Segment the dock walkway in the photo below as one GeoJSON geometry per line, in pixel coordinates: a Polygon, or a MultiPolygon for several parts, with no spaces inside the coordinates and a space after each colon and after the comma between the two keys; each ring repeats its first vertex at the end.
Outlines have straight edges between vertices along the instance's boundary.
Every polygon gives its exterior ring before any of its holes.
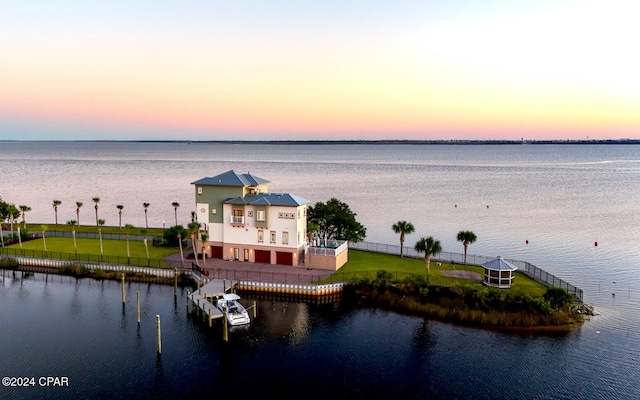
{"type": "Polygon", "coordinates": [[[202,312],[203,317],[206,317],[209,321],[209,325],[213,324],[211,320],[223,317],[222,313],[212,302],[213,299],[222,296],[237,285],[237,281],[226,279],[212,279],[205,285],[201,287],[196,291],[188,295],[189,300],[202,312]]]}

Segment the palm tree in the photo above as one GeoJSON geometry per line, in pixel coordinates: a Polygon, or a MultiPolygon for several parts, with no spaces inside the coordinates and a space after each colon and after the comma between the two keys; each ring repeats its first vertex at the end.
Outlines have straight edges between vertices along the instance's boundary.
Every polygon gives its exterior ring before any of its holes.
{"type": "Polygon", "coordinates": [[[92,200],[95,204],[94,209],[95,207],[96,225],[97,226],[99,226],[98,211],[98,203],[100,202],[100,198],[99,197],[96,197],[92,198],[92,200]]]}
{"type": "Polygon", "coordinates": [[[182,245],[182,237],[181,233],[178,233],[177,235],[179,243],[180,252],[181,258],[181,265],[183,269],[184,267],[184,257],[182,245]]]}
{"type": "Polygon", "coordinates": [[[58,210],[58,206],[59,206],[63,203],[59,200],[53,200],[53,205],[55,217],[55,224],[58,225],[58,213],[57,215],[58,210]]]}
{"type": "Polygon", "coordinates": [[[150,262],[150,258],[148,248],[148,242],[146,236],[146,235],[148,231],[147,229],[141,229],[140,231],[143,236],[143,243],[145,247],[146,254],[148,263],[147,263],[149,267],[150,262]]]}
{"type": "Polygon", "coordinates": [[[31,207],[24,205],[19,205],[19,208],[21,213],[23,225],[23,226],[26,230],[26,220],[25,215],[26,217],[26,212],[31,211],[31,207]]]}
{"type": "Polygon", "coordinates": [[[412,233],[416,230],[415,229],[412,223],[405,221],[398,221],[397,223],[392,225],[392,229],[396,234],[400,234],[400,253],[401,259],[403,256],[403,247],[405,239],[405,235],[412,233]]]}
{"type": "Polygon", "coordinates": [[[97,222],[99,237],[100,247],[101,255],[101,259],[102,261],[103,253],[103,247],[101,231],[101,227],[105,225],[105,220],[103,219],[99,219],[97,222]]]}
{"type": "Polygon", "coordinates": [[[192,240],[192,248],[193,250],[196,263],[199,267],[198,258],[197,246],[198,242],[198,235],[200,226],[198,222],[192,222],[188,224],[188,230],[192,240]]]}
{"type": "Polygon", "coordinates": [[[181,205],[177,202],[173,202],[172,205],[174,207],[175,221],[175,226],[179,225],[178,224],[177,219],[177,208],[181,205]]]}
{"type": "Polygon", "coordinates": [[[83,206],[83,202],[77,201],[76,203],[77,209],[76,207],[77,223],[79,226],[79,221],[80,221],[79,216],[80,208],[83,206]]]}
{"type": "Polygon", "coordinates": [[[20,215],[20,210],[17,209],[14,204],[10,204],[7,208],[7,212],[9,216],[10,228],[11,234],[13,238],[14,232],[13,234],[14,223],[15,219],[19,217],[20,215]]]}
{"type": "Polygon", "coordinates": [[[148,220],[147,218],[148,208],[150,205],[151,204],[146,202],[144,203],[143,204],[145,216],[145,225],[147,229],[148,227],[148,220]]]}
{"type": "Polygon", "coordinates": [[[441,246],[439,241],[430,236],[426,238],[422,238],[415,244],[414,248],[416,252],[421,253],[425,253],[425,262],[427,273],[427,278],[428,280],[430,269],[430,263],[431,257],[441,252],[442,250],[441,246]]]}
{"type": "Polygon", "coordinates": [[[72,226],[72,234],[74,245],[74,250],[77,256],[77,247],[76,236],[76,232],[75,228],[77,224],[77,221],[75,220],[69,220],[68,222],[67,220],[67,225],[72,226]]]}
{"type": "Polygon", "coordinates": [[[1,247],[4,248],[4,239],[3,235],[2,224],[3,220],[0,219],[0,239],[1,247]]]}
{"type": "Polygon", "coordinates": [[[207,241],[209,236],[208,233],[204,232],[202,232],[201,235],[202,246],[203,246],[202,251],[202,255],[203,265],[205,269],[206,267],[206,254],[204,248],[204,246],[207,241]]]}
{"type": "Polygon", "coordinates": [[[128,264],[130,264],[130,255],[129,236],[130,232],[134,227],[134,226],[130,224],[126,224],[124,228],[125,228],[126,243],[127,249],[128,264]]]}
{"type": "Polygon", "coordinates": [[[48,226],[43,224],[42,226],[41,224],[42,235],[44,251],[46,252],[47,251],[46,242],[45,233],[48,229],[48,226]]]}
{"type": "Polygon", "coordinates": [[[119,211],[119,229],[121,229],[121,219],[122,211],[124,206],[122,205],[117,205],[116,207],[119,211]]]}
{"type": "Polygon", "coordinates": [[[466,266],[467,262],[467,249],[469,244],[471,244],[477,240],[477,238],[475,234],[471,231],[460,231],[457,235],[457,241],[459,241],[463,243],[464,249],[464,263],[466,266]]]}

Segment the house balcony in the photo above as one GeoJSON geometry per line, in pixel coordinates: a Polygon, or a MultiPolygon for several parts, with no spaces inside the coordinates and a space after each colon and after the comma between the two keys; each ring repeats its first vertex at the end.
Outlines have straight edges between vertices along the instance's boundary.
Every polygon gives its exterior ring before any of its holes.
{"type": "Polygon", "coordinates": [[[244,216],[230,216],[230,222],[232,225],[239,226],[244,226],[244,216]]]}

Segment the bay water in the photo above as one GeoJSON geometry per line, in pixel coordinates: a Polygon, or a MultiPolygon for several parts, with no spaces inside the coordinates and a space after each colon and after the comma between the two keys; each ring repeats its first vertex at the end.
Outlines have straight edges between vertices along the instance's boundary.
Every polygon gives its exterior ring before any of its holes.
{"type": "MultiPolygon", "coordinates": [[[[66,341],[74,326],[79,335],[92,337],[77,348],[78,355],[60,358],[60,371],[86,371],[81,357],[118,370],[111,393],[122,398],[144,397],[150,393],[193,394],[213,393],[226,383],[241,386],[246,390],[291,390],[359,397],[402,394],[412,398],[639,398],[640,290],[640,147],[632,145],[428,145],[96,142],[0,142],[0,195],[6,202],[31,206],[26,222],[54,224],[53,199],[62,200],[57,216],[62,223],[75,218],[76,201],[82,201],[80,224],[95,222],[92,197],[100,197],[99,212],[109,225],[118,225],[118,204],[123,205],[123,223],[144,226],[143,202],[149,202],[149,226],[174,225],[173,201],[179,202],[178,223],[187,224],[195,207],[193,181],[232,169],[271,180],[270,191],[295,193],[313,203],[335,197],[347,203],[367,230],[367,242],[399,244],[391,225],[401,219],[413,222],[417,232],[407,236],[407,246],[427,235],[440,240],[444,251],[462,252],[462,244],[455,240],[458,230],[473,230],[479,239],[468,248],[470,253],[529,261],[584,290],[584,301],[595,306],[600,314],[568,334],[513,333],[464,327],[384,311],[261,299],[262,310],[277,309],[290,316],[277,321],[278,312],[268,311],[245,331],[232,334],[231,344],[223,344],[217,334],[189,319],[182,296],[171,297],[172,288],[151,285],[147,290],[150,315],[171,313],[167,339],[175,350],[157,361],[152,348],[151,322],[146,322],[143,337],[136,332],[135,315],[113,304],[119,300],[116,283],[52,280],[40,274],[3,280],[2,332],[3,356],[2,372],[50,374],[49,370],[38,369],[35,358],[43,354],[45,364],[55,365],[55,349],[68,353],[66,341]],[[51,313],[48,324],[34,322],[43,310],[51,313]],[[108,314],[104,328],[96,329],[96,319],[108,314]],[[102,352],[101,344],[107,345],[117,363],[102,352]],[[115,387],[126,387],[139,395],[116,391],[115,387]],[[145,338],[138,352],[134,337],[145,338]],[[108,301],[100,294],[112,286],[108,301]],[[262,325],[279,324],[275,332],[262,325]],[[118,343],[129,343],[120,355],[118,343]]],[[[59,392],[60,396],[104,390],[103,381],[93,387],[59,392]]]]}

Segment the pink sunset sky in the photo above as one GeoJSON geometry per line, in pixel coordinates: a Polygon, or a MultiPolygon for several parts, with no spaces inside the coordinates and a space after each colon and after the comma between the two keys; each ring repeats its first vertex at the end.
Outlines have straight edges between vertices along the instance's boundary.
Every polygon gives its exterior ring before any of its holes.
{"type": "Polygon", "coordinates": [[[638,49],[640,4],[635,1],[443,1],[376,0],[278,1],[257,0],[211,1],[46,1],[25,0],[0,3],[0,140],[133,139],[137,140],[424,139],[640,139],[640,53],[638,49]]]}

